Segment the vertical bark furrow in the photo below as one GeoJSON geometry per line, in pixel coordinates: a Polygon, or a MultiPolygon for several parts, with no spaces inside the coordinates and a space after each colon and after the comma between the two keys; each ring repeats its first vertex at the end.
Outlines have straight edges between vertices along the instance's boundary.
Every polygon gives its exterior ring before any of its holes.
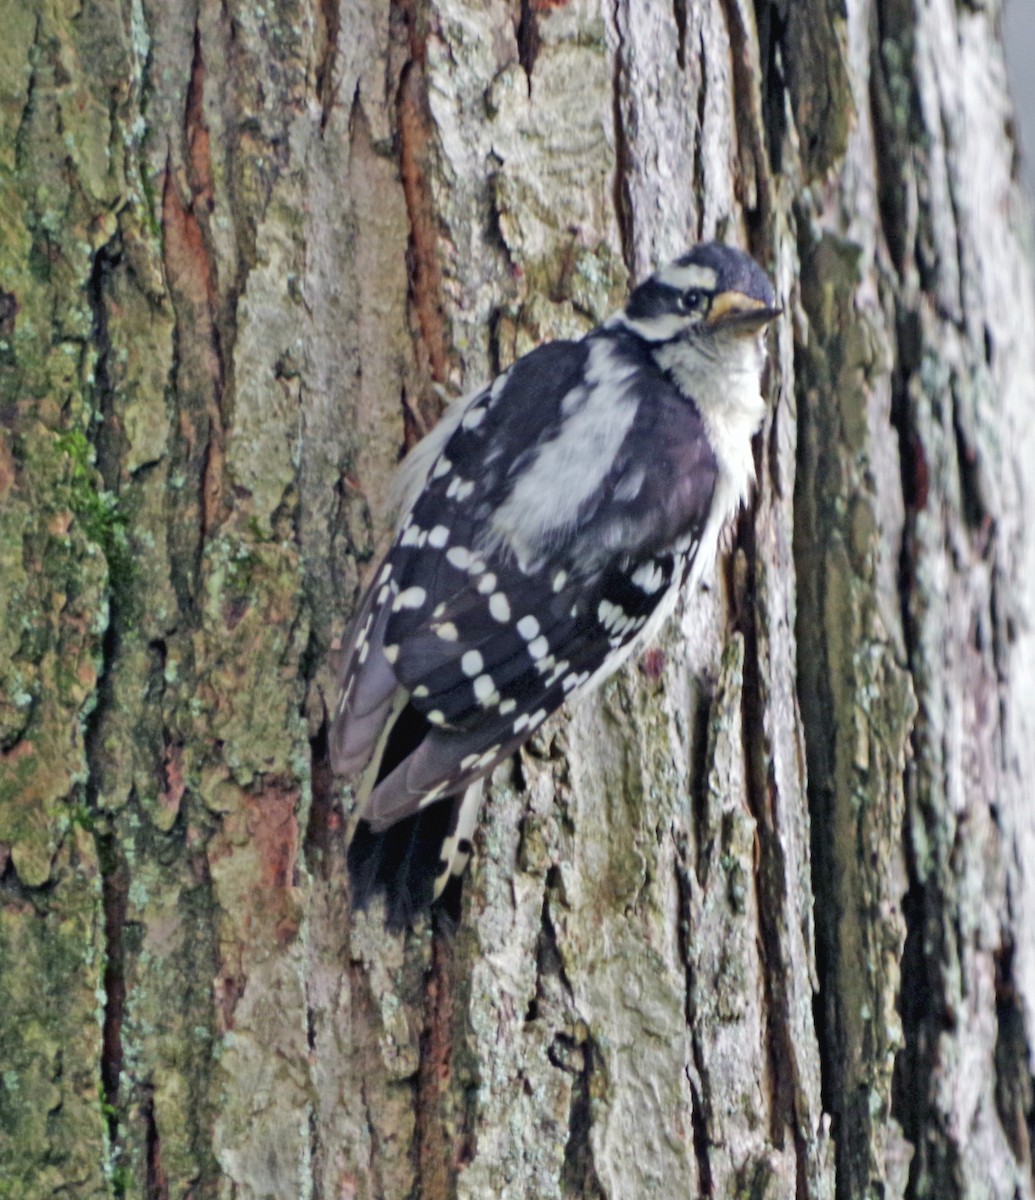
{"type": "Polygon", "coordinates": [[[624,61],[625,49],[624,27],[629,18],[628,6],[621,0],[614,0],[613,19],[617,43],[614,52],[613,81],[612,85],[615,153],[614,206],[616,221],[621,240],[621,257],[631,275],[635,276],[635,257],[634,208],[630,188],[630,176],[634,167],[630,160],[626,127],[626,103],[624,77],[627,67],[624,61]]]}
{"type": "MultiPolygon", "coordinates": [[[[880,315],[858,311],[863,249],[828,233],[817,245],[803,244],[802,301],[810,322],[810,338],[797,363],[801,402],[795,539],[799,586],[799,688],[807,749],[820,990],[819,1016],[824,1054],[824,1095],[835,1119],[839,1195],[866,1195],[879,1179],[900,1187],[901,1134],[890,1120],[892,1065],[901,1039],[895,1010],[904,927],[899,908],[904,868],[895,851],[903,820],[906,752],[914,708],[911,685],[901,663],[895,599],[881,594],[893,572],[876,531],[895,516],[874,487],[898,487],[898,464],[886,461],[874,433],[889,419],[890,393],[880,315]]],[[[894,545],[894,531],[885,525],[883,536],[894,545]]]]}
{"type": "Polygon", "coordinates": [[[562,1194],[578,1200],[603,1200],[603,1194],[594,1168],[591,1133],[593,1126],[592,1094],[593,1086],[593,1045],[590,1039],[577,1048],[573,1067],[560,1058],[556,1063],[559,1068],[574,1074],[568,1122],[568,1130],[559,1182],[562,1194]]]}
{"type": "Polygon", "coordinates": [[[533,0],[520,0],[520,4],[515,31],[519,61],[528,79],[529,96],[531,95],[532,75],[540,46],[536,6],[533,0]]]}
{"type": "Polygon", "coordinates": [[[754,27],[754,12],[741,0],[722,0],[720,5],[729,41],[732,76],[738,169],[735,184],[737,200],[748,216],[754,218],[762,229],[766,228],[771,201],[770,191],[771,175],[765,143],[766,129],[763,123],[762,77],[758,43],[754,27]]]}
{"type": "Polygon", "coordinates": [[[448,1200],[453,1191],[452,1179],[457,1157],[449,1119],[452,1048],[454,1033],[454,1011],[452,990],[453,948],[447,931],[446,936],[435,937],[431,967],[425,986],[424,1028],[421,1035],[420,1060],[416,1100],[420,1195],[431,1200],[448,1200]]]}
{"type": "Polygon", "coordinates": [[[432,143],[435,133],[428,107],[426,69],[426,17],[412,0],[400,0],[398,10],[408,35],[409,58],[400,73],[397,109],[400,172],[410,226],[410,272],[413,310],[421,336],[421,345],[431,378],[443,384],[449,376],[449,350],[445,315],[442,302],[439,260],[439,225],[428,177],[432,167],[432,143]]]}

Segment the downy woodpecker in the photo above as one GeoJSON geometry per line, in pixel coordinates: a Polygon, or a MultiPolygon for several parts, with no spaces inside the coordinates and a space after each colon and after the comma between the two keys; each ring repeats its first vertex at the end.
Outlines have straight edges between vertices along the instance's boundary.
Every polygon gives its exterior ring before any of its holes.
{"type": "Polygon", "coordinates": [[[398,495],[401,517],[394,541],[361,602],[346,651],[340,695],[329,737],[333,769],[352,781],[361,816],[348,852],[353,906],[361,908],[383,891],[388,926],[401,927],[433,902],[468,863],[483,777],[531,736],[556,708],[596,687],[648,641],[672,611],[681,588],[694,585],[713,567],[719,533],[747,497],[754,475],[751,441],[766,411],[760,388],[767,324],[779,314],[771,282],[752,258],[730,246],[710,242],[696,247],[636,287],[624,308],[579,340],[547,343],[518,360],[488,386],[454,403],[401,467],[398,495]]]}

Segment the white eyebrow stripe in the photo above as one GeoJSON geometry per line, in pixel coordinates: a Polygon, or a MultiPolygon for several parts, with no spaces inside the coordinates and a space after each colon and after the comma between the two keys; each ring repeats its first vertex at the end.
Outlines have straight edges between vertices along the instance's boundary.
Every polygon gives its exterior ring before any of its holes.
{"type": "Polygon", "coordinates": [[[673,263],[658,272],[655,277],[662,284],[683,290],[692,287],[702,288],[708,290],[714,290],[718,280],[718,274],[714,269],[699,265],[691,264],[682,266],[673,263]]]}

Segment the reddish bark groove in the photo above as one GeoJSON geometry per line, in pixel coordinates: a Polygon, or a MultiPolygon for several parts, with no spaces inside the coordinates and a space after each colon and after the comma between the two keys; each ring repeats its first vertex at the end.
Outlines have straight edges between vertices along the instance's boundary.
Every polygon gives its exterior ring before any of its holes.
{"type": "Polygon", "coordinates": [[[425,1026],[422,1034],[416,1105],[420,1194],[423,1200],[448,1200],[454,1189],[454,1167],[456,1156],[447,1123],[445,1109],[452,1073],[453,1006],[452,973],[454,954],[450,936],[436,933],[432,953],[432,964],[425,991],[425,1026]]]}
{"type": "Polygon", "coordinates": [[[427,105],[427,85],[425,76],[426,32],[414,0],[401,0],[398,9],[408,35],[409,59],[402,68],[396,102],[400,174],[410,227],[411,306],[421,335],[421,345],[432,379],[442,383],[447,379],[449,364],[449,341],[441,288],[441,275],[438,258],[439,225],[429,181],[429,159],[435,131],[427,105]]]}

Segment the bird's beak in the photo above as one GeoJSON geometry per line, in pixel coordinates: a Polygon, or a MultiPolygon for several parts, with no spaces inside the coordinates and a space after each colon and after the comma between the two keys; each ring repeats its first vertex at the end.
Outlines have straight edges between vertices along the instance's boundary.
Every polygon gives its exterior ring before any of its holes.
{"type": "Polygon", "coordinates": [[[715,296],[710,307],[707,319],[707,325],[711,330],[728,329],[747,335],[755,333],[782,313],[782,307],[768,307],[760,300],[736,291],[726,291],[715,296]]]}

